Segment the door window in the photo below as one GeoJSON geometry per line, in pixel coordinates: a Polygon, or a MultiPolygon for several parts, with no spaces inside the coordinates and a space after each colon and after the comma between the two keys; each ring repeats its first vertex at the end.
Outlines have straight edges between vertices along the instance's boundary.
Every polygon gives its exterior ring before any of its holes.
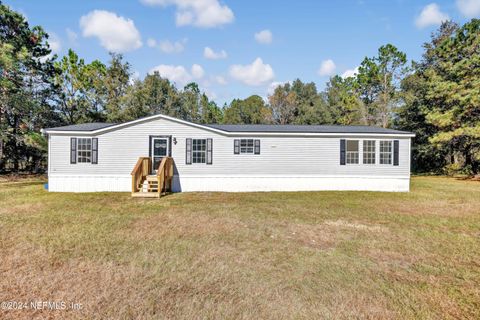
{"type": "Polygon", "coordinates": [[[152,152],[153,170],[157,170],[163,157],[167,156],[168,154],[168,147],[169,147],[167,138],[153,138],[152,141],[152,152]]]}

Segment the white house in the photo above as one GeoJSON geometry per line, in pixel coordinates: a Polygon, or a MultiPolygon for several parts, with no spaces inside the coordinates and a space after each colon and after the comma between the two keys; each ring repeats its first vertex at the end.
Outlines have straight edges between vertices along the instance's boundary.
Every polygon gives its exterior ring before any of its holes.
{"type": "Polygon", "coordinates": [[[163,115],[155,115],[121,124],[91,123],[44,129],[44,133],[48,135],[48,177],[49,191],[66,192],[125,191],[144,191],[141,186],[158,167],[161,159],[173,159],[172,191],[293,191],[330,190],[409,191],[411,139],[414,133],[367,126],[293,125],[207,125],[197,124],[163,115]],[[148,171],[132,182],[132,169],[146,171],[138,167],[143,156],[149,164],[148,171]]]}

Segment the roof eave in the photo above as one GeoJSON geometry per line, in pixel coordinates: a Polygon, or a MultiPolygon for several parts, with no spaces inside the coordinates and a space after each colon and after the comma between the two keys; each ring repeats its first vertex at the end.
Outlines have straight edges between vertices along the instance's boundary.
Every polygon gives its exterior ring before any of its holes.
{"type": "MultiPolygon", "coordinates": [[[[411,133],[346,133],[348,132],[342,133],[304,133],[298,132],[294,133],[290,132],[222,132],[223,135],[230,136],[238,137],[245,136],[285,136],[310,137],[320,136],[331,137],[350,136],[361,137],[359,136],[368,137],[377,137],[381,136],[386,137],[415,137],[415,134],[411,133]]],[[[98,134],[98,132],[92,131],[44,131],[48,134],[75,135],[93,135],[98,134]]]]}
{"type": "Polygon", "coordinates": [[[350,133],[346,132],[332,133],[298,132],[251,132],[229,131],[191,122],[160,114],[155,115],[127,122],[89,131],[71,130],[66,131],[43,129],[42,130],[48,134],[56,133],[61,134],[88,135],[94,135],[103,133],[112,130],[116,130],[127,126],[160,118],[195,127],[229,136],[244,136],[248,135],[263,136],[347,136],[381,136],[396,137],[394,136],[403,137],[413,137],[416,135],[412,133],[405,133],[401,132],[395,133],[350,133]]]}

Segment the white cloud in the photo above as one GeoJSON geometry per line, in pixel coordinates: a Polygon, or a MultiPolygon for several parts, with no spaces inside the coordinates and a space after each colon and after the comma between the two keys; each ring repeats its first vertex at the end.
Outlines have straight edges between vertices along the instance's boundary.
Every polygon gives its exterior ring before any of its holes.
{"type": "Polygon", "coordinates": [[[228,82],[227,81],[223,76],[219,75],[217,76],[215,76],[214,79],[215,82],[220,85],[227,85],[228,82]]]}
{"type": "Polygon", "coordinates": [[[203,68],[199,65],[198,64],[194,64],[193,66],[192,64],[191,72],[193,77],[199,79],[203,77],[205,73],[203,68]]]}
{"type": "Polygon", "coordinates": [[[141,47],[142,45],[141,37],[139,32],[136,28],[133,20],[119,16],[112,12],[101,10],[94,10],[80,18],[80,27],[82,30],[82,35],[85,37],[96,37],[100,40],[100,44],[109,51],[120,52],[130,51],[141,47]]]}
{"type": "Polygon", "coordinates": [[[172,42],[168,40],[161,41],[158,45],[159,49],[163,52],[166,53],[179,53],[184,51],[185,45],[187,41],[187,39],[182,39],[184,40],[172,42]]]}
{"type": "Polygon", "coordinates": [[[46,60],[51,59],[54,55],[59,53],[61,51],[62,47],[61,41],[59,37],[54,33],[52,32],[48,32],[49,36],[48,40],[47,38],[51,52],[47,55],[40,58],[40,61],[45,62],[46,60]]]}
{"type": "Polygon", "coordinates": [[[60,52],[62,47],[61,41],[59,37],[54,33],[50,32],[48,41],[51,51],[52,51],[51,54],[55,54],[60,52]]]}
{"type": "Polygon", "coordinates": [[[259,32],[255,33],[254,37],[257,42],[263,44],[268,44],[272,43],[273,39],[273,35],[271,31],[267,29],[268,30],[263,30],[259,32]]]}
{"type": "Polygon", "coordinates": [[[276,88],[283,85],[287,83],[288,82],[283,82],[273,81],[269,86],[267,90],[267,94],[270,95],[272,95],[275,91],[276,88]]]}
{"type": "Polygon", "coordinates": [[[157,42],[158,41],[152,38],[148,38],[147,41],[147,46],[152,48],[156,48],[165,53],[170,54],[183,52],[185,48],[185,44],[187,43],[188,39],[184,38],[183,40],[179,41],[172,42],[169,40],[165,40],[157,42]]]}
{"type": "Polygon", "coordinates": [[[330,76],[334,74],[336,67],[335,63],[330,59],[322,61],[321,65],[318,71],[318,74],[321,76],[330,76]]]}
{"type": "Polygon", "coordinates": [[[176,22],[177,26],[181,26],[192,25],[197,27],[208,28],[219,26],[233,22],[234,18],[233,11],[228,6],[220,4],[218,0],[141,0],[141,2],[147,5],[157,5],[167,7],[165,6],[173,5],[177,7],[176,16],[176,22]]]}
{"type": "Polygon", "coordinates": [[[343,78],[354,77],[357,73],[358,75],[359,69],[359,67],[357,67],[353,69],[349,69],[344,72],[341,76],[343,78]]]}
{"type": "Polygon", "coordinates": [[[441,12],[439,6],[435,3],[431,3],[424,7],[421,12],[419,16],[415,19],[415,25],[419,28],[424,28],[431,25],[440,25],[444,21],[451,19],[446,13],[441,12]]]}
{"type": "Polygon", "coordinates": [[[66,31],[67,36],[68,40],[71,44],[76,45],[77,43],[78,36],[76,32],[75,32],[69,28],[67,28],[66,31]]]}
{"type": "Polygon", "coordinates": [[[148,38],[147,41],[147,46],[152,48],[157,46],[157,44],[156,40],[152,38],[148,38]]]}
{"type": "Polygon", "coordinates": [[[248,85],[253,86],[258,86],[266,84],[273,80],[274,76],[274,72],[272,68],[269,64],[264,64],[261,58],[257,58],[251,64],[247,65],[232,65],[230,68],[230,73],[231,77],[248,85]]]}
{"type": "Polygon", "coordinates": [[[463,15],[469,18],[473,18],[479,16],[480,14],[480,0],[457,0],[456,3],[458,8],[463,15]]]}
{"type": "Polygon", "coordinates": [[[151,69],[149,73],[152,74],[155,72],[159,73],[161,77],[169,79],[171,81],[180,85],[184,85],[192,81],[197,80],[203,78],[205,72],[201,66],[197,64],[192,65],[190,72],[183,66],[165,65],[161,64],[151,69]]]}
{"type": "Polygon", "coordinates": [[[209,47],[205,47],[204,49],[204,53],[203,54],[206,59],[213,59],[211,60],[223,59],[227,58],[227,52],[224,50],[218,51],[220,52],[215,52],[214,50],[209,47]]]}
{"type": "Polygon", "coordinates": [[[214,100],[218,97],[216,93],[207,88],[206,89],[205,87],[204,92],[210,100],[214,100]]]}

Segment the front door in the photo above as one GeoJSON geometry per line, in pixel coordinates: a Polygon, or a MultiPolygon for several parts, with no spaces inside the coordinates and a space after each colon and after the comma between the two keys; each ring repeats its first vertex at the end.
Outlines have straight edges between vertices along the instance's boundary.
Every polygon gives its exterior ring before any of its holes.
{"type": "Polygon", "coordinates": [[[160,138],[154,137],[151,139],[151,143],[150,152],[151,152],[150,156],[152,160],[152,167],[154,171],[158,171],[157,170],[162,159],[164,157],[169,155],[169,139],[167,138],[160,138]]]}

